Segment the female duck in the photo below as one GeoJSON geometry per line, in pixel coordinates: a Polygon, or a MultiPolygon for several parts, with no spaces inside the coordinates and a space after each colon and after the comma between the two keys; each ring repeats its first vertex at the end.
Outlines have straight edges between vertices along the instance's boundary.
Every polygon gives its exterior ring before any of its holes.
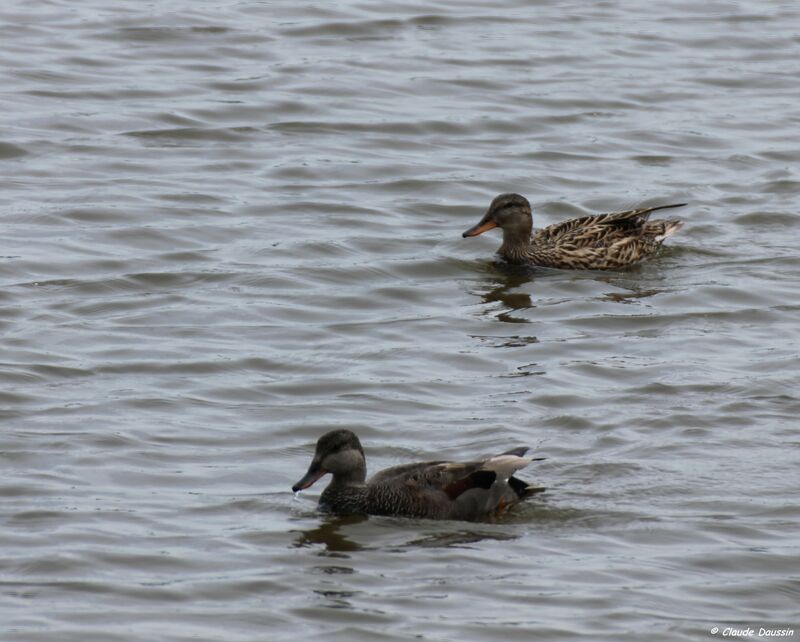
{"type": "Polygon", "coordinates": [[[327,473],[332,473],[332,480],[322,493],[318,504],[322,509],[338,514],[365,514],[437,519],[478,520],[499,516],[510,506],[535,493],[543,491],[543,487],[533,487],[512,475],[535,459],[523,457],[528,448],[520,447],[481,461],[458,463],[440,461],[410,464],[392,467],[377,473],[367,482],[365,455],[359,439],[352,431],[339,429],[327,433],[318,440],[314,456],[306,475],[291,488],[295,492],[305,489],[327,473]]]}
{"type": "Polygon", "coordinates": [[[499,253],[508,263],[567,269],[617,269],[635,264],[657,253],[664,239],[675,233],[682,225],[681,220],[673,219],[648,222],[648,217],[653,211],[684,206],[685,203],[658,206],[572,219],[543,228],[532,233],[531,207],[527,199],[518,194],[510,193],[497,196],[480,222],[463,233],[463,237],[476,236],[495,227],[502,228],[503,240],[499,253]]]}

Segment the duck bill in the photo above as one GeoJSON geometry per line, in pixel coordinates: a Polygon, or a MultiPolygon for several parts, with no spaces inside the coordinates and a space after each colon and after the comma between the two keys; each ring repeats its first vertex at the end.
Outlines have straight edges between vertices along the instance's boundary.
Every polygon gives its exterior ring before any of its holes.
{"type": "Polygon", "coordinates": [[[292,486],[292,491],[297,492],[308,488],[328,472],[324,469],[316,462],[312,462],[307,472],[302,479],[292,486]]]}
{"type": "Polygon", "coordinates": [[[497,227],[497,223],[492,219],[487,220],[483,218],[479,223],[465,231],[462,235],[463,238],[472,237],[479,235],[489,230],[497,227]]]}

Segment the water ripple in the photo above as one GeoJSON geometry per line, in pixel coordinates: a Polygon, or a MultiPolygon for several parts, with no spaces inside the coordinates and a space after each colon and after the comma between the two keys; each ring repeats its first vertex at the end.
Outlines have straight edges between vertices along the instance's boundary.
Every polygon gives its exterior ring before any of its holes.
{"type": "Polygon", "coordinates": [[[11,640],[272,639],[321,636],[334,640],[492,639],[697,640],[713,626],[794,624],[799,587],[790,571],[798,550],[796,527],[798,295],[796,95],[797,9],[790,5],[542,1],[345,4],[238,3],[25,3],[15,0],[0,7],[4,184],[0,301],[0,394],[3,531],[0,535],[0,637],[11,640]],[[472,457],[525,443],[546,459],[524,473],[549,489],[496,524],[465,524],[379,518],[332,518],[315,512],[316,491],[294,499],[289,489],[308,464],[316,437],[335,426],[360,433],[372,470],[416,459],[472,457]],[[492,196],[509,190],[529,196],[537,226],[600,211],[686,199],[685,226],[658,258],[633,270],[597,274],[513,269],[494,259],[500,235],[463,240],[459,233],[482,216],[492,196]]]}

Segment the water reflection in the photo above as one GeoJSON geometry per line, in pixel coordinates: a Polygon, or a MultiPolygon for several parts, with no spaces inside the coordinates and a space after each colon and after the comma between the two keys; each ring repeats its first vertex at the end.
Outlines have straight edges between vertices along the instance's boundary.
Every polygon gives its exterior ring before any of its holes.
{"type": "Polygon", "coordinates": [[[493,287],[479,295],[492,311],[497,308],[493,304],[500,303],[505,309],[497,314],[497,320],[509,323],[530,323],[527,319],[509,314],[515,311],[529,309],[535,307],[529,294],[525,292],[515,292],[514,290],[531,281],[533,273],[529,268],[522,269],[503,265],[504,271],[493,275],[493,287]]]}
{"type": "Polygon", "coordinates": [[[613,292],[604,294],[601,298],[609,301],[628,304],[635,303],[640,299],[654,296],[663,292],[663,290],[655,289],[648,289],[650,290],[636,291],[631,291],[627,293],[617,293],[613,292]]]}
{"type": "Polygon", "coordinates": [[[362,515],[355,515],[351,516],[333,516],[323,518],[316,528],[300,531],[293,545],[297,547],[305,547],[315,545],[322,545],[326,548],[323,552],[336,554],[358,551],[364,549],[361,545],[349,539],[339,531],[340,528],[366,521],[369,517],[362,515]]]}
{"type": "Polygon", "coordinates": [[[538,338],[534,336],[512,335],[508,336],[490,335],[469,335],[473,338],[489,342],[494,347],[522,347],[534,343],[539,343],[538,338]]]}
{"type": "Polygon", "coordinates": [[[439,532],[426,535],[408,542],[406,546],[413,547],[453,548],[464,547],[486,540],[506,541],[520,538],[517,533],[499,531],[495,532],[462,530],[457,531],[439,532]]]}
{"type": "MultiPolygon", "coordinates": [[[[292,545],[297,548],[322,545],[319,555],[344,559],[349,558],[349,553],[366,550],[365,546],[347,537],[340,530],[372,519],[378,530],[366,536],[374,547],[378,541],[399,551],[409,547],[454,547],[471,545],[484,540],[510,540],[519,538],[517,529],[500,522],[489,522],[472,524],[456,521],[415,520],[411,519],[357,515],[353,516],[324,518],[316,528],[294,532],[298,534],[292,545]],[[390,540],[385,540],[387,525],[391,534],[390,540]]],[[[315,571],[329,575],[351,574],[355,571],[349,567],[341,564],[315,567],[315,571]]]]}
{"type": "Polygon", "coordinates": [[[506,374],[498,375],[502,378],[511,378],[533,376],[541,376],[546,375],[546,371],[543,365],[541,365],[537,362],[532,362],[518,366],[512,371],[506,374]]]}

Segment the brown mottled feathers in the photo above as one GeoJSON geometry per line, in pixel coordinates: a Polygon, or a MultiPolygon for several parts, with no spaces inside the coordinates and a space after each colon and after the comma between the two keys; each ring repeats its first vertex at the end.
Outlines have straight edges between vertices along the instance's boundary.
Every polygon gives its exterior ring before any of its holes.
{"type": "MultiPolygon", "coordinates": [[[[617,240],[642,236],[655,236],[662,230],[664,221],[648,223],[649,215],[655,210],[684,206],[685,204],[662,206],[589,216],[572,219],[543,228],[534,232],[531,240],[536,243],[549,244],[572,242],[578,245],[608,245],[617,240]]],[[[679,221],[669,221],[675,223],[679,221]]]]}
{"type": "Polygon", "coordinates": [[[551,267],[565,267],[575,269],[612,269],[634,264],[654,254],[659,248],[663,240],[681,227],[682,222],[674,219],[648,222],[649,215],[656,210],[682,206],[686,204],[674,204],[577,218],[555,224],[533,232],[530,242],[530,254],[536,264],[551,267]]]}

